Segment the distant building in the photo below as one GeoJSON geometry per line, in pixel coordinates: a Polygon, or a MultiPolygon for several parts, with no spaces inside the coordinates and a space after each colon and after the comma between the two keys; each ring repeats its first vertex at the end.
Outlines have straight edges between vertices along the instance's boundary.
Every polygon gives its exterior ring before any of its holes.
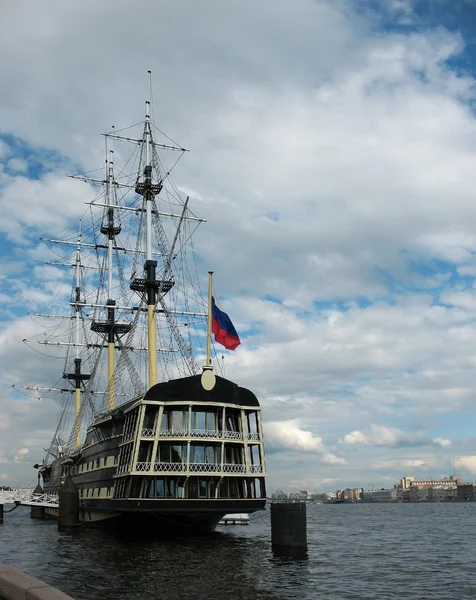
{"type": "Polygon", "coordinates": [[[288,499],[293,500],[305,501],[309,499],[310,499],[309,494],[307,490],[301,490],[301,491],[293,493],[288,494],[288,499]]]}
{"type": "Polygon", "coordinates": [[[437,502],[446,501],[452,501],[457,500],[458,488],[453,486],[436,486],[429,489],[429,500],[437,502]]]}
{"type": "Polygon", "coordinates": [[[417,480],[412,476],[407,476],[403,477],[400,481],[395,487],[398,489],[408,489],[413,486],[418,487],[422,487],[449,486],[453,486],[455,487],[463,483],[463,478],[459,476],[451,475],[453,476],[446,477],[440,480],[417,480]]]}
{"type": "Polygon", "coordinates": [[[343,490],[336,490],[336,498],[349,501],[352,500],[360,500],[362,494],[363,488],[347,488],[343,490]]]}
{"type": "Polygon", "coordinates": [[[468,483],[464,484],[458,486],[457,491],[457,499],[460,501],[476,501],[476,483],[468,483]]]}
{"type": "Polygon", "coordinates": [[[362,496],[362,500],[368,502],[393,502],[397,501],[397,489],[382,489],[380,490],[375,490],[363,491],[362,496]]]}
{"type": "Polygon", "coordinates": [[[272,500],[275,501],[280,501],[288,499],[288,494],[282,491],[282,490],[278,490],[272,494],[272,500]]]}

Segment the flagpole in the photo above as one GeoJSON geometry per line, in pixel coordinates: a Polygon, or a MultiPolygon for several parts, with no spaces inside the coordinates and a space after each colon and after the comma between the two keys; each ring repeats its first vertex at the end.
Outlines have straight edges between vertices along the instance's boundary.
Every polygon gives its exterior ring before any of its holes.
{"type": "Polygon", "coordinates": [[[211,360],[211,344],[212,322],[212,292],[213,286],[212,282],[213,278],[213,271],[209,271],[208,292],[208,312],[207,335],[206,360],[205,369],[212,369],[211,360]]]}

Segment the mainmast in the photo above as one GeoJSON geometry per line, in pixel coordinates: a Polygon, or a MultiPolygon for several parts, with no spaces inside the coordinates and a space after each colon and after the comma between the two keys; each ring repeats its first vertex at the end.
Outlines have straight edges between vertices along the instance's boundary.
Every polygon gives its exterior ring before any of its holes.
{"type": "Polygon", "coordinates": [[[163,186],[162,182],[154,184],[152,178],[152,136],[150,118],[150,100],[146,104],[144,128],[142,141],[144,149],[144,161],[143,180],[136,183],[135,192],[144,197],[146,220],[146,260],[144,264],[144,278],[135,278],[131,283],[131,290],[143,292],[147,305],[148,359],[148,384],[149,388],[157,383],[157,340],[156,307],[159,288],[161,293],[167,292],[173,285],[173,281],[157,281],[156,271],[157,261],[152,259],[152,214],[155,195],[160,193],[163,186]]]}

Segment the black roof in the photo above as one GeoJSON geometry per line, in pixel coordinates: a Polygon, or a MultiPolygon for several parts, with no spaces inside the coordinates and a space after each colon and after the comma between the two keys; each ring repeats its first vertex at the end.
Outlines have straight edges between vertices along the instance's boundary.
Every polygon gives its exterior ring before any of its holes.
{"type": "Polygon", "coordinates": [[[171,380],[167,382],[159,383],[151,387],[144,396],[144,400],[152,400],[164,402],[189,401],[206,403],[213,402],[226,403],[252,407],[254,406],[259,407],[259,403],[256,397],[250,390],[240,387],[235,383],[216,375],[216,383],[214,388],[210,391],[205,390],[201,384],[201,375],[195,375],[193,376],[171,380]]]}

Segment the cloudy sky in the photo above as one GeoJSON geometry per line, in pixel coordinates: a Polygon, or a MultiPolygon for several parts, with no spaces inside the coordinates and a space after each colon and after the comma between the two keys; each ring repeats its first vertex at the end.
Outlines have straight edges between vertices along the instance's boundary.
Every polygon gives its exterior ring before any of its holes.
{"type": "Polygon", "coordinates": [[[102,131],[140,122],[147,90],[146,70],[153,71],[155,121],[191,152],[176,171],[175,183],[191,197],[193,211],[208,219],[196,243],[204,270],[214,269],[224,305],[242,337],[242,346],[225,358],[227,376],[259,394],[266,428],[269,488],[325,490],[351,486],[389,487],[405,474],[428,478],[457,472],[469,480],[476,479],[476,123],[476,4],[475,0],[200,0],[41,2],[26,0],[3,5],[0,26],[0,215],[0,387],[0,482],[23,486],[35,479],[32,464],[41,459],[55,429],[58,407],[53,401],[12,391],[11,386],[39,382],[45,370],[44,359],[21,342],[38,327],[25,313],[47,309],[58,290],[58,272],[41,264],[48,259],[38,239],[71,228],[91,198],[85,185],[66,178],[68,173],[101,168],[104,162],[102,131]]]}

